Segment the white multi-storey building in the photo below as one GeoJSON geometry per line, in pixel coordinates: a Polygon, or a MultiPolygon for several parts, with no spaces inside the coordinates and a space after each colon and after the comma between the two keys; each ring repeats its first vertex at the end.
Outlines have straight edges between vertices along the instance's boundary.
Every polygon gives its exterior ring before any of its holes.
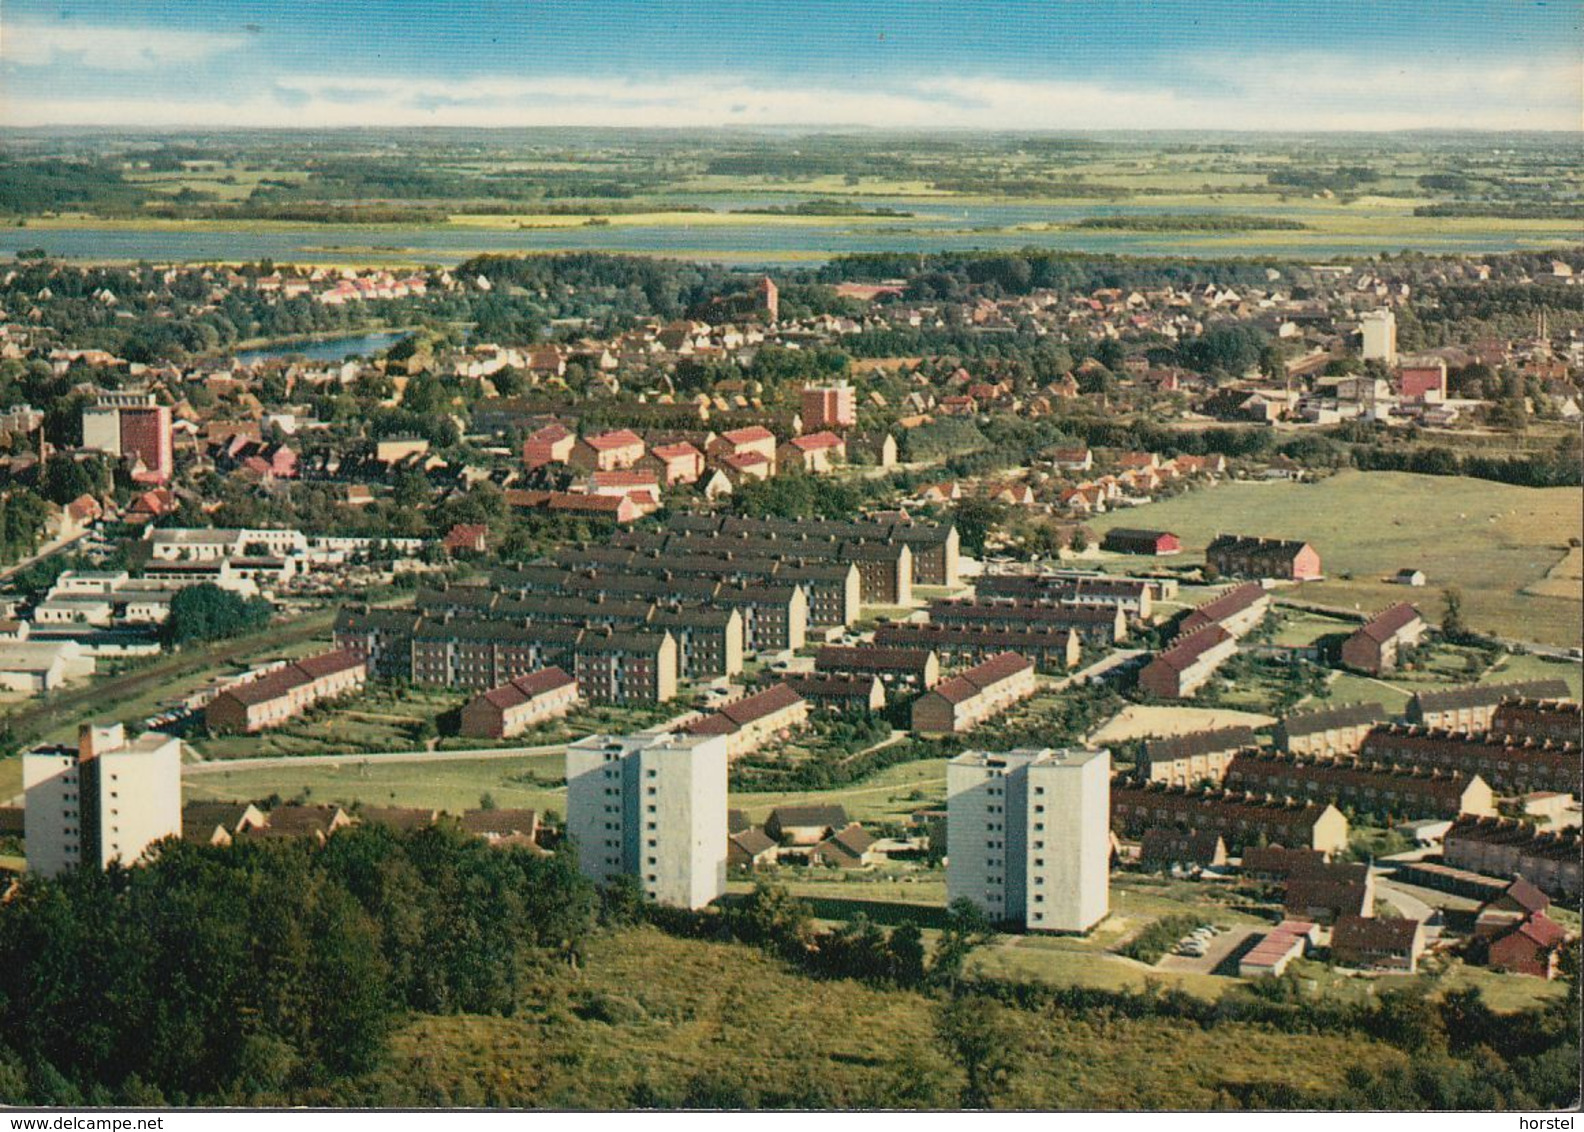
{"type": "Polygon", "coordinates": [[[1364,360],[1379,360],[1390,366],[1397,362],[1397,340],[1395,315],[1392,311],[1383,309],[1367,312],[1361,316],[1360,324],[1362,339],[1361,355],[1364,360]]]}
{"type": "Polygon", "coordinates": [[[643,735],[627,736],[592,735],[569,746],[566,757],[568,789],[567,830],[576,843],[582,873],[599,884],[619,875],[637,876],[647,896],[658,903],[688,908],[701,908],[725,893],[727,834],[727,745],[725,736],[643,735]]]}
{"type": "Polygon", "coordinates": [[[82,864],[103,868],[114,862],[136,863],[150,845],[166,837],[181,835],[180,740],[154,731],[129,740],[121,723],[106,725],[83,724],[76,747],[43,746],[23,754],[25,801],[24,828],[29,872],[50,877],[82,864]]]}
{"type": "Polygon", "coordinates": [[[1030,748],[1001,753],[965,752],[948,763],[948,898],[971,900],[993,921],[1023,926],[1030,931],[1086,932],[1108,914],[1110,838],[1109,795],[1110,757],[1108,750],[1030,748]]]}

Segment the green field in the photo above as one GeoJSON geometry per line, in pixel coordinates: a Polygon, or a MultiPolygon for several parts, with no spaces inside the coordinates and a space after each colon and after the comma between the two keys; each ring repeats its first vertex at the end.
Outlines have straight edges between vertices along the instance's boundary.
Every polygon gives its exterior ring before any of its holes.
{"type": "MultiPolygon", "coordinates": [[[[186,776],[183,789],[188,800],[254,800],[277,794],[286,799],[306,794],[315,801],[440,808],[454,811],[477,806],[481,794],[490,793],[500,807],[525,807],[565,812],[564,759],[559,755],[390,763],[366,762],[353,755],[338,765],[248,767],[244,761],[223,769],[186,776]]],[[[945,797],[945,760],[935,759],[893,766],[861,783],[830,791],[771,793],[732,793],[729,804],[745,810],[752,821],[761,822],[777,804],[842,803],[852,818],[866,822],[903,821],[916,809],[942,805],[945,797]]]]}
{"type": "Polygon", "coordinates": [[[529,808],[565,812],[564,760],[559,754],[505,758],[371,764],[353,757],[336,766],[248,767],[240,762],[236,767],[185,776],[183,787],[185,800],[257,800],[276,794],[283,798],[302,797],[313,802],[435,808],[456,812],[479,807],[481,795],[489,794],[500,808],[529,808]]]}
{"type": "Polygon", "coordinates": [[[1555,645],[1575,646],[1584,640],[1581,600],[1522,592],[1545,576],[1568,553],[1568,539],[1584,537],[1580,491],[1568,488],[1532,489],[1460,477],[1437,477],[1400,473],[1344,471],[1314,484],[1233,482],[1198,490],[1143,508],[1094,517],[1089,524],[1102,533],[1114,526],[1148,526],[1178,533],[1189,556],[1198,553],[1221,531],[1308,540],[1320,554],[1327,579],[1288,592],[1297,599],[1369,613],[1397,601],[1415,601],[1433,623],[1440,620],[1440,591],[1450,585],[1462,589],[1466,620],[1474,630],[1555,645]],[[1426,589],[1410,590],[1384,581],[1402,567],[1422,568],[1429,578],[1426,589]]]}

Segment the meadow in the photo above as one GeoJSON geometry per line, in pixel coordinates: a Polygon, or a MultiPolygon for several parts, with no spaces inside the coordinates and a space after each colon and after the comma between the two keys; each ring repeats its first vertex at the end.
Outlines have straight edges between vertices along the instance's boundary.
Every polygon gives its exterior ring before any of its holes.
{"type": "Polygon", "coordinates": [[[1095,517],[1088,523],[1100,533],[1118,525],[1168,529],[1181,536],[1186,556],[1197,556],[1218,533],[1228,532],[1307,540],[1319,551],[1326,578],[1284,593],[1298,600],[1368,613],[1398,601],[1414,601],[1433,623],[1441,620],[1441,590],[1455,586],[1462,592],[1466,624],[1477,631],[1553,645],[1577,647],[1584,638],[1584,599],[1576,587],[1572,597],[1530,591],[1569,555],[1569,540],[1584,537],[1584,519],[1576,488],[1532,489],[1467,478],[1347,470],[1314,483],[1276,482],[1228,482],[1157,503],[1095,517]],[[1405,566],[1424,570],[1428,579],[1426,589],[1407,589],[1387,580],[1405,566]]]}
{"type": "MultiPolygon", "coordinates": [[[[815,1107],[953,1107],[964,1083],[961,1071],[942,1051],[934,1030],[935,1001],[919,993],[801,977],[780,962],[742,945],[678,939],[641,927],[594,940],[577,972],[546,973],[528,1006],[513,1018],[419,1017],[396,1035],[394,1064],[370,1084],[429,1104],[621,1108],[658,1100],[815,1107]]],[[[1208,1029],[1177,1020],[1051,1010],[1014,1012],[1008,1020],[1016,1065],[1003,1106],[1048,1109],[1205,1109],[1226,1101],[1222,1091],[1250,1082],[1283,1082],[1301,1090],[1337,1088],[1350,1064],[1404,1065],[1402,1052],[1362,1036],[1286,1034],[1244,1023],[1227,1022],[1208,1029]]]]}

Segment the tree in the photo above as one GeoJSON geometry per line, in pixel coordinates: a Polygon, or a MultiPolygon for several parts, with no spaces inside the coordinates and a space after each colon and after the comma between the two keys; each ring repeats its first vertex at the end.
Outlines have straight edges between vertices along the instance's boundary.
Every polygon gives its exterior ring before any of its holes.
{"type": "Polygon", "coordinates": [[[987,499],[971,498],[959,503],[954,514],[962,551],[971,556],[981,556],[984,552],[986,539],[992,530],[1004,519],[1006,510],[1004,505],[987,499]]]}
{"type": "Polygon", "coordinates": [[[949,904],[946,928],[942,932],[933,955],[928,974],[928,982],[940,986],[955,986],[961,977],[968,957],[979,948],[993,942],[996,936],[993,926],[979,906],[965,898],[958,898],[949,904]]]}
{"type": "Polygon", "coordinates": [[[163,629],[166,642],[178,645],[190,642],[219,640],[235,636],[263,626],[271,614],[271,605],[262,598],[247,599],[211,583],[202,583],[178,591],[171,600],[169,616],[163,629]]]}
{"type": "Polygon", "coordinates": [[[960,1106],[969,1109],[989,1109],[1008,1092],[1020,1063],[1019,1036],[1009,1017],[1007,1008],[988,998],[967,995],[954,998],[937,1009],[935,1017],[936,1036],[947,1054],[964,1072],[966,1081],[960,1095],[960,1106]]]}
{"type": "Polygon", "coordinates": [[[1456,587],[1448,587],[1442,591],[1443,612],[1441,622],[1441,630],[1444,636],[1453,641],[1463,638],[1467,633],[1463,612],[1463,600],[1460,589],[1456,587]]]}

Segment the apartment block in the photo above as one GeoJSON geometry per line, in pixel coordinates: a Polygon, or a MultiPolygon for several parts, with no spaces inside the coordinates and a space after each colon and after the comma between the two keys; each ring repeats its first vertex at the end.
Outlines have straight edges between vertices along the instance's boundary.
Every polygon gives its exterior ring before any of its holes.
{"type": "Polygon", "coordinates": [[[993,921],[1021,926],[1031,931],[1085,932],[1108,914],[1110,841],[1108,827],[1110,756],[1107,750],[1028,748],[1003,753],[965,752],[948,762],[948,898],[972,900],[993,921]]]}
{"type": "Polygon", "coordinates": [[[579,866],[584,875],[599,884],[621,875],[637,877],[646,895],[659,904],[700,909],[725,892],[727,841],[727,744],[726,737],[664,734],[624,736],[594,735],[574,743],[567,749],[567,831],[578,847],[579,866]]]}
{"type": "Polygon", "coordinates": [[[129,740],[122,724],[82,724],[76,746],[40,746],[23,755],[24,821],[29,873],[51,877],[78,866],[103,868],[115,862],[135,864],[151,844],[182,832],[180,775],[181,745],[177,738],[153,731],[129,740]]]}

